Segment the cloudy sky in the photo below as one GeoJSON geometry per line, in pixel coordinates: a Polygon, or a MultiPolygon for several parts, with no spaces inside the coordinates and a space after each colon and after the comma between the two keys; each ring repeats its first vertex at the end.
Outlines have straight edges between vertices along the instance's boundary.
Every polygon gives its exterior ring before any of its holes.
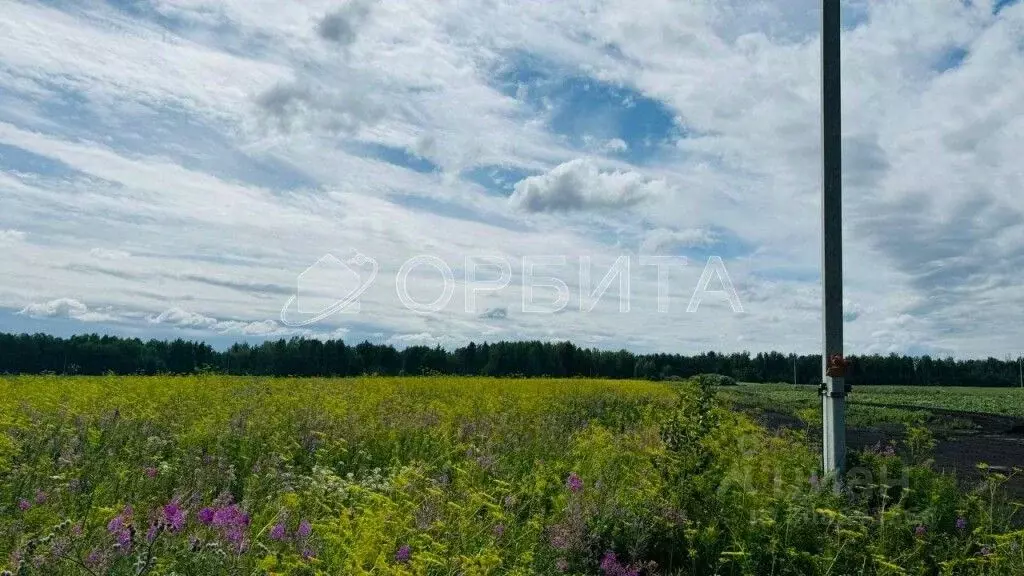
{"type": "MultiPolygon", "coordinates": [[[[200,338],[216,343],[296,335],[452,346],[483,339],[570,339],[582,345],[648,351],[749,350],[818,351],[820,343],[819,234],[820,152],[818,0],[370,0],[282,2],[278,0],[0,0],[0,330],[200,338]],[[693,313],[686,308],[710,257],[720,257],[744,310],[736,313],[723,294],[707,294],[693,313]],[[338,302],[359,304],[318,320],[338,302]],[[438,300],[435,312],[409,309],[438,300]]],[[[843,3],[846,337],[849,352],[900,352],[1002,357],[1024,349],[1024,3],[1012,0],[848,0],[843,3]]],[[[721,273],[714,272],[708,289],[721,290],[721,273]]]]}

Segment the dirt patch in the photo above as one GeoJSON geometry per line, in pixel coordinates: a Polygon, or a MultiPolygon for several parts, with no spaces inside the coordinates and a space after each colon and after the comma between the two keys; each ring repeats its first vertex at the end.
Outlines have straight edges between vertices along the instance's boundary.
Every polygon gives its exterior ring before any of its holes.
{"type": "Polygon", "coordinates": [[[946,419],[950,420],[969,421],[974,429],[982,434],[1024,435],[1024,421],[1014,417],[988,413],[961,411],[938,408],[931,408],[914,405],[894,404],[858,401],[854,404],[867,406],[914,411],[924,411],[936,416],[938,420],[946,419]]]}
{"type": "MultiPolygon", "coordinates": [[[[943,418],[969,420],[973,425],[973,430],[948,433],[936,437],[937,444],[934,453],[934,466],[941,471],[955,473],[965,486],[977,485],[982,480],[982,474],[976,466],[980,463],[987,464],[991,468],[1009,475],[1014,466],[1024,466],[1024,424],[1019,419],[998,415],[938,409],[924,409],[935,415],[940,422],[943,418]]],[[[901,426],[894,425],[875,428],[848,428],[847,433],[847,445],[849,450],[861,450],[896,442],[898,453],[904,449],[903,439],[905,435],[901,426]]],[[[765,411],[750,414],[758,423],[771,431],[787,428],[807,431],[808,439],[815,447],[820,449],[821,431],[817,426],[810,427],[794,415],[781,412],[765,411]]],[[[1007,491],[1015,498],[1024,498],[1024,475],[1018,475],[1010,478],[1006,485],[1007,491]]],[[[883,407],[922,410],[921,406],[906,406],[886,404],[869,404],[883,407]]]]}

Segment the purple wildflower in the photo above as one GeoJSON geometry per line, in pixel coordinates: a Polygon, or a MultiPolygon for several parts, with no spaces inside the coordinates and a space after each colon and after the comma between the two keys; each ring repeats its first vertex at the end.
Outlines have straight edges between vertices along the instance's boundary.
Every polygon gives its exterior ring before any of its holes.
{"type": "Polygon", "coordinates": [[[603,556],[600,566],[605,576],[639,576],[641,571],[642,567],[634,564],[626,565],[621,563],[614,552],[609,551],[603,556]]]}
{"type": "Polygon", "coordinates": [[[210,525],[213,521],[215,514],[214,508],[206,507],[201,509],[197,515],[200,522],[206,525],[210,525]]]}
{"type": "Polygon", "coordinates": [[[957,530],[962,531],[966,530],[967,526],[967,520],[963,517],[957,517],[955,524],[957,530]]]}
{"type": "Polygon", "coordinates": [[[122,515],[118,515],[111,519],[108,523],[107,528],[108,532],[112,534],[120,531],[124,529],[124,519],[122,515]]]}
{"type": "Polygon", "coordinates": [[[301,553],[303,560],[309,560],[316,555],[314,550],[308,547],[304,547],[301,553]]]}
{"type": "Polygon", "coordinates": [[[177,501],[172,501],[163,507],[164,518],[165,522],[172,532],[180,532],[184,527],[186,519],[187,511],[181,509],[177,501]]]}
{"type": "Polygon", "coordinates": [[[146,541],[150,543],[154,541],[159,533],[160,529],[160,525],[154,522],[148,529],[145,536],[146,541]]]}
{"type": "Polygon", "coordinates": [[[566,486],[572,493],[576,493],[580,492],[583,488],[583,481],[575,472],[571,472],[566,481],[566,486]]]}
{"type": "Polygon", "coordinates": [[[133,534],[132,529],[128,528],[120,531],[116,534],[117,544],[121,549],[127,552],[132,547],[133,534]]]}
{"type": "Polygon", "coordinates": [[[915,529],[915,536],[920,537],[924,537],[927,533],[927,528],[924,524],[919,524],[915,529]]]}
{"type": "Polygon", "coordinates": [[[567,572],[569,569],[569,564],[567,560],[563,558],[559,558],[555,563],[556,569],[560,572],[567,572]]]}
{"type": "Polygon", "coordinates": [[[133,531],[132,527],[133,517],[133,510],[130,505],[126,505],[120,514],[111,519],[107,526],[108,532],[116,539],[117,545],[124,553],[131,549],[133,538],[133,531]]]}
{"type": "Polygon", "coordinates": [[[310,536],[312,529],[311,525],[309,521],[303,518],[298,527],[296,533],[299,539],[304,539],[310,536]]]}
{"type": "Polygon", "coordinates": [[[147,467],[144,469],[144,473],[147,478],[151,479],[155,478],[158,474],[158,469],[155,467],[147,467]]]}
{"type": "Polygon", "coordinates": [[[94,569],[98,567],[102,563],[103,559],[102,553],[99,549],[95,548],[90,551],[85,560],[85,563],[87,567],[94,569]]]}
{"type": "Polygon", "coordinates": [[[243,520],[247,518],[236,505],[232,504],[218,509],[213,513],[211,522],[214,526],[221,527],[230,527],[237,524],[243,524],[243,520]]]}
{"type": "Polygon", "coordinates": [[[409,545],[403,545],[395,552],[395,561],[399,563],[406,563],[410,561],[411,555],[411,549],[409,545]]]}
{"type": "Polygon", "coordinates": [[[23,498],[19,500],[18,505],[19,510],[23,511],[27,511],[30,507],[31,509],[31,504],[28,500],[23,498]]]}
{"type": "Polygon", "coordinates": [[[506,529],[505,525],[499,523],[493,527],[492,531],[493,535],[497,538],[501,538],[504,534],[506,529]]]}
{"type": "Polygon", "coordinates": [[[279,522],[270,529],[269,536],[272,540],[279,541],[283,541],[286,537],[286,528],[284,522],[279,522]]]}
{"type": "Polygon", "coordinates": [[[609,551],[606,552],[601,561],[600,566],[601,570],[607,575],[617,575],[621,570],[621,566],[618,561],[616,554],[613,552],[609,551]]]}
{"type": "Polygon", "coordinates": [[[241,528],[237,527],[231,527],[226,529],[223,534],[225,539],[229,542],[238,546],[242,544],[244,540],[244,532],[241,528]]]}
{"type": "Polygon", "coordinates": [[[242,511],[236,503],[216,508],[203,508],[198,514],[198,518],[203,524],[217,528],[220,534],[221,539],[233,545],[239,553],[245,551],[249,544],[246,534],[246,530],[250,523],[250,516],[242,511]]]}
{"type": "Polygon", "coordinates": [[[35,500],[36,504],[42,505],[47,501],[48,497],[47,493],[42,490],[37,490],[35,496],[35,500]]]}

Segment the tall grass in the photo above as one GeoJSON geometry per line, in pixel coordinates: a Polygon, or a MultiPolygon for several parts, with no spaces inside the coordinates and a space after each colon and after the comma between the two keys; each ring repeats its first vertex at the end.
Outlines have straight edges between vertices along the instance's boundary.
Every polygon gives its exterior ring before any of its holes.
{"type": "Polygon", "coordinates": [[[998,474],[978,493],[959,492],[952,479],[886,452],[859,455],[853,480],[838,494],[813,475],[817,462],[799,435],[775,436],[716,403],[710,390],[691,385],[575,380],[507,380],[468,378],[380,378],[300,380],[199,376],[195,377],[107,378],[24,377],[0,379],[0,566],[23,574],[606,574],[1024,574],[1020,532],[1013,531],[1013,509],[1001,500],[998,474]]]}

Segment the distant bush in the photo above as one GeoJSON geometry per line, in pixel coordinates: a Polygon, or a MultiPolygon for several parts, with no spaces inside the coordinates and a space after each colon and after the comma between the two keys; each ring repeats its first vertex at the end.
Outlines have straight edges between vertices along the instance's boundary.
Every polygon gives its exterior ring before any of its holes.
{"type": "Polygon", "coordinates": [[[695,382],[702,386],[735,386],[739,383],[732,377],[719,374],[700,374],[693,378],[695,382]]]}

